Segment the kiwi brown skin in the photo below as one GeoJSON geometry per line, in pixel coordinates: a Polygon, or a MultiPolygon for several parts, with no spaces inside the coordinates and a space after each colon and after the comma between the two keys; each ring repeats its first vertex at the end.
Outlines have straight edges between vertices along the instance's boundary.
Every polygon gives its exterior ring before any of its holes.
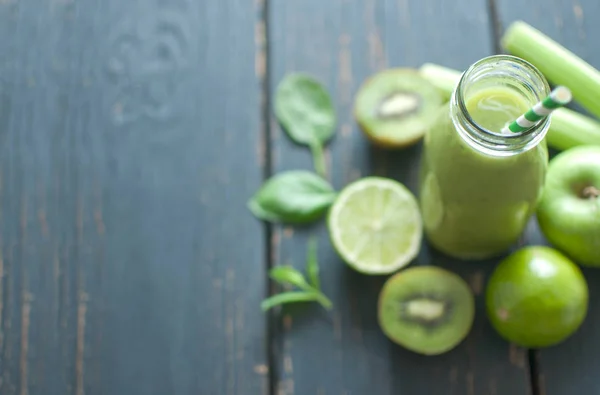
{"type": "MultiPolygon", "coordinates": [[[[410,137],[402,138],[392,138],[388,136],[382,136],[372,132],[372,126],[366,124],[358,113],[358,107],[356,102],[353,108],[353,116],[363,133],[371,144],[377,147],[390,150],[395,150],[404,149],[414,145],[423,139],[427,127],[423,126],[423,132],[410,137]]],[[[358,94],[367,89],[372,85],[374,80],[380,78],[382,73],[394,74],[393,73],[412,75],[415,79],[419,79],[424,86],[429,90],[430,98],[428,98],[434,102],[434,106],[440,107],[445,103],[440,94],[430,82],[421,77],[416,69],[408,68],[396,68],[392,69],[388,69],[370,76],[363,82],[358,91],[358,94]]],[[[420,106],[427,100],[422,98],[420,106]]]]}
{"type": "Polygon", "coordinates": [[[464,340],[470,331],[474,321],[475,307],[474,296],[470,288],[462,278],[455,274],[439,267],[433,266],[418,266],[400,271],[388,279],[381,290],[378,302],[378,318],[379,324],[386,337],[396,344],[415,353],[428,356],[442,354],[453,349],[464,340]],[[410,324],[403,327],[401,332],[396,332],[388,325],[394,317],[400,321],[398,310],[390,317],[389,306],[397,303],[398,305],[421,298],[444,303],[444,315],[436,322],[419,322],[418,318],[411,321],[405,320],[400,324],[410,324]],[[394,290],[410,288],[416,284],[418,289],[404,299],[394,299],[397,295],[392,294],[394,290]],[[441,281],[445,283],[445,289],[451,289],[452,300],[444,300],[434,284],[441,281]],[[411,341],[407,334],[411,331],[421,332],[416,341],[411,341]],[[453,325],[453,327],[444,327],[447,325],[453,325]],[[432,338],[428,339],[431,333],[432,338]]]}

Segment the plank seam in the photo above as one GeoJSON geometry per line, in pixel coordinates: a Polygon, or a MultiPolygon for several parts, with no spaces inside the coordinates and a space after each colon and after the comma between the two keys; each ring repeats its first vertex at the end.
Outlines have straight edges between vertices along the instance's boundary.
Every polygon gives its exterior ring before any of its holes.
{"type": "Polygon", "coordinates": [[[500,44],[500,40],[502,32],[502,27],[497,8],[496,0],[487,0],[488,15],[491,32],[492,46],[494,53],[498,54],[502,53],[502,49],[500,44]]]}
{"type": "Polygon", "coordinates": [[[533,349],[529,349],[528,352],[528,356],[529,374],[531,393],[534,395],[545,395],[541,390],[540,376],[539,371],[538,355],[538,351],[533,349]]]}
{"type": "MultiPolygon", "coordinates": [[[[259,22],[263,27],[261,32],[260,43],[256,43],[261,47],[256,48],[257,56],[262,57],[263,66],[262,71],[259,76],[261,88],[261,113],[262,133],[261,138],[264,149],[262,152],[264,162],[263,169],[263,182],[271,177],[273,173],[272,154],[272,131],[270,119],[271,98],[270,93],[271,83],[270,44],[269,46],[270,31],[269,20],[270,0],[259,0],[259,22]]],[[[268,365],[267,380],[268,381],[267,390],[269,395],[276,395],[276,379],[277,375],[274,372],[276,368],[276,354],[274,342],[274,335],[276,330],[274,318],[270,310],[265,314],[266,342],[265,347],[267,367],[268,365]]],[[[265,233],[265,275],[266,279],[265,292],[265,298],[270,296],[275,291],[268,280],[268,273],[275,263],[273,258],[274,254],[273,249],[274,247],[271,242],[274,231],[273,226],[266,221],[264,225],[265,233]]]]}

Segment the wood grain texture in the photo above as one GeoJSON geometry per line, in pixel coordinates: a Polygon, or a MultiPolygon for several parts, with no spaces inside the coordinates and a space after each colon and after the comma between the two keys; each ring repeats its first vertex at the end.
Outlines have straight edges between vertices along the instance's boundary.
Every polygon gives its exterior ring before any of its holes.
{"type": "Polygon", "coordinates": [[[190,394],[217,395],[267,393],[268,381],[266,362],[265,321],[259,307],[266,290],[265,266],[266,244],[262,224],[247,213],[246,201],[262,182],[264,146],[260,128],[261,75],[255,71],[255,32],[263,5],[241,0],[103,1],[5,1],[0,2],[0,269],[0,395],[190,394]]]}
{"type": "MultiPolygon", "coordinates": [[[[530,394],[526,351],[513,347],[494,335],[484,313],[481,292],[494,262],[462,263],[450,260],[430,250],[425,243],[415,265],[438,264],[456,271],[468,280],[477,294],[477,320],[469,338],[453,351],[437,357],[419,356],[394,345],[383,336],[376,321],[377,296],[386,277],[367,277],[348,269],[334,252],[329,242],[323,221],[306,228],[276,227],[271,241],[275,262],[303,268],[308,233],[319,234],[319,254],[324,292],[334,301],[334,311],[327,313],[317,305],[300,306],[272,312],[278,331],[274,340],[275,370],[273,376],[278,394],[470,394],[530,394]]],[[[493,51],[486,1],[431,1],[421,2],[373,0],[365,1],[273,0],[270,10],[271,93],[287,72],[302,71],[311,73],[324,83],[335,100],[339,122],[336,136],[327,149],[329,178],[337,190],[360,177],[375,174],[397,179],[416,191],[420,145],[399,152],[387,152],[372,148],[358,129],[352,115],[354,94],[366,77],[386,67],[418,66],[424,62],[433,62],[462,69],[493,51]]],[[[310,154],[305,148],[293,145],[273,119],[272,156],[274,171],[312,167],[310,154]]]]}
{"type": "MultiPolygon", "coordinates": [[[[590,294],[590,302],[588,314],[581,328],[572,336],[563,343],[536,353],[539,389],[539,395],[595,394],[600,392],[600,383],[597,376],[600,365],[598,358],[600,351],[600,342],[597,337],[600,326],[600,274],[598,270],[584,268],[584,274],[588,282],[590,294]]],[[[600,33],[600,28],[596,22],[600,11],[600,3],[594,0],[559,0],[551,2],[504,0],[496,0],[500,19],[505,30],[512,21],[519,19],[523,20],[540,30],[597,68],[600,68],[600,54],[598,50],[597,38],[600,33]]],[[[548,245],[547,241],[537,230],[537,224],[533,222],[527,243],[548,245]]],[[[586,112],[575,103],[572,107],[580,111],[586,112]]]]}

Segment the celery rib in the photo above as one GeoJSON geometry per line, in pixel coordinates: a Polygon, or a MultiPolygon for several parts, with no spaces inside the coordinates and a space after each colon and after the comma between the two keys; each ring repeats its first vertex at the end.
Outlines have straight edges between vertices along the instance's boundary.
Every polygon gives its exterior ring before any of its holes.
{"type": "Polygon", "coordinates": [[[579,113],[565,108],[561,108],[554,111],[551,117],[551,124],[546,137],[548,145],[559,150],[566,150],[573,147],[581,145],[600,145],[600,123],[591,118],[579,113]]]}
{"type": "Polygon", "coordinates": [[[572,91],[574,99],[596,117],[600,117],[600,72],[581,58],[543,33],[522,21],[515,21],[507,29],[501,40],[502,47],[513,55],[517,56],[531,63],[543,73],[549,81],[555,85],[564,85],[572,91]]]}
{"type": "Polygon", "coordinates": [[[458,71],[447,67],[432,63],[424,63],[419,69],[419,73],[433,85],[438,89],[444,100],[449,100],[462,74],[458,71]]]}
{"type": "MultiPolygon", "coordinates": [[[[554,111],[552,115],[550,128],[549,128],[546,139],[549,146],[559,150],[565,150],[580,145],[600,145],[600,123],[589,117],[569,109],[565,108],[561,108],[554,111]]],[[[419,71],[422,76],[436,86],[445,99],[449,99],[462,74],[460,71],[455,70],[442,66],[430,63],[427,63],[422,65],[419,71]]]]}

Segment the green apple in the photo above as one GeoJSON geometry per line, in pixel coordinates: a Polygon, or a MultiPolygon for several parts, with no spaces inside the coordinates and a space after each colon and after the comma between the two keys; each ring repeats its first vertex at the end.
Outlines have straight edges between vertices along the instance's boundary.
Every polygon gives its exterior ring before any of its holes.
{"type": "Polygon", "coordinates": [[[562,152],[550,161],[544,190],[537,208],[537,218],[541,229],[547,240],[580,264],[591,266],[600,266],[600,146],[578,146],[562,152]]]}

